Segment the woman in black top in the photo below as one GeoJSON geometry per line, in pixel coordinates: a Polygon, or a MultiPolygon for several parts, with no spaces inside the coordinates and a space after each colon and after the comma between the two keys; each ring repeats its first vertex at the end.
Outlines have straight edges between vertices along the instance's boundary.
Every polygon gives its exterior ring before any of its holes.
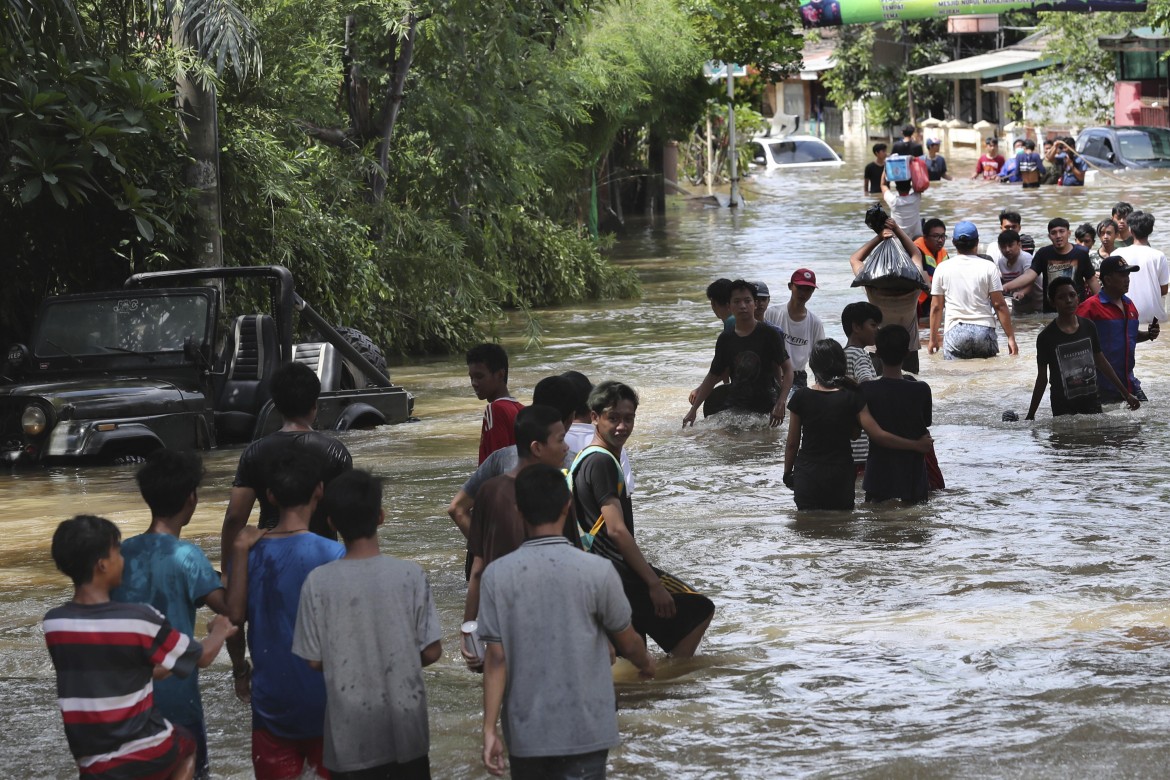
{"type": "Polygon", "coordinates": [[[856,474],[850,444],[863,428],[872,441],[884,447],[917,451],[925,454],[930,448],[932,439],[927,435],[914,441],[887,433],[872,418],[855,381],[846,376],[846,356],[840,344],[830,338],[817,342],[812,349],[808,366],[817,381],[811,387],[797,389],[789,402],[790,419],[785,449],[783,482],[793,489],[797,509],[853,510],[854,506],[856,474]]]}

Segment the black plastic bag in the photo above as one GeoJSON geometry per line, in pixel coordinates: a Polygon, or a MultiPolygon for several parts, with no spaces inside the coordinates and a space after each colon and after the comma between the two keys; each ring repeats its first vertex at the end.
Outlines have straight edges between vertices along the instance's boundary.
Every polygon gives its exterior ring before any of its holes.
{"type": "Polygon", "coordinates": [[[930,288],[923,279],[922,274],[906,252],[897,238],[889,238],[880,242],[869,255],[852,283],[851,287],[869,287],[897,291],[921,290],[928,293],[930,288]]]}
{"type": "Polygon", "coordinates": [[[864,219],[865,223],[876,233],[880,234],[885,228],[889,216],[879,204],[875,203],[867,209],[864,219]]]}

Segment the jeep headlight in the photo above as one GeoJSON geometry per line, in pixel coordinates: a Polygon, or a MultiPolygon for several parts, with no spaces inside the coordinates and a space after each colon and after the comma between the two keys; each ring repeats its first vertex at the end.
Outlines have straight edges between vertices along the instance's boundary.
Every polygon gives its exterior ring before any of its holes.
{"type": "Polygon", "coordinates": [[[25,434],[29,436],[37,436],[45,431],[47,420],[45,413],[39,406],[33,405],[29,405],[24,410],[21,419],[22,428],[25,434]]]}

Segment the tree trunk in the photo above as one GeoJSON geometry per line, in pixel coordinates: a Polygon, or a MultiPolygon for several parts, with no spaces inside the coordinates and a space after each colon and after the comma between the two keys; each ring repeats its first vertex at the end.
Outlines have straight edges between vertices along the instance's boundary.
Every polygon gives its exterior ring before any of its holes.
{"type": "Polygon", "coordinates": [[[650,174],[647,185],[651,194],[652,213],[656,216],[665,214],[665,202],[666,196],[664,154],[665,142],[658,128],[651,125],[648,137],[648,157],[650,174]]]}
{"type": "MultiPolygon", "coordinates": [[[[206,88],[184,73],[176,79],[176,94],[191,161],[186,171],[187,183],[197,192],[189,238],[192,254],[192,265],[199,267],[217,267],[223,265],[222,226],[219,180],[220,166],[218,135],[217,97],[214,87],[206,88]]],[[[178,15],[176,15],[173,31],[175,47],[181,50],[186,47],[186,42],[178,26],[178,15]]]]}
{"type": "Polygon", "coordinates": [[[384,197],[389,175],[388,161],[389,149],[393,131],[404,96],[404,86],[411,64],[418,23],[422,17],[409,13],[404,21],[408,31],[401,44],[394,62],[393,76],[387,88],[386,97],[379,124],[381,135],[377,149],[378,167],[375,172],[371,188],[374,199],[379,201],[384,197]]]}
{"type": "Polygon", "coordinates": [[[389,150],[396,122],[404,97],[404,87],[411,65],[418,24],[430,16],[426,14],[409,14],[402,20],[407,32],[400,42],[391,37],[388,61],[392,61],[392,76],[384,94],[384,101],[376,123],[371,121],[370,98],[367,79],[361,75],[356,49],[357,17],[351,14],[345,18],[345,43],[343,51],[343,82],[341,87],[350,121],[349,129],[323,128],[306,121],[297,122],[308,135],[321,141],[352,152],[360,151],[374,137],[378,138],[376,152],[377,164],[367,178],[369,201],[376,202],[383,199],[389,180],[389,150]]]}

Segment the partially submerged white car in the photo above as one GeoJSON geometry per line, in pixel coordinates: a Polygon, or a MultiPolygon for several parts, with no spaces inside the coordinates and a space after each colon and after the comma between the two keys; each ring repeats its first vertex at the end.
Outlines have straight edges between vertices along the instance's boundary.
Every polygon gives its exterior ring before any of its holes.
{"type": "Polygon", "coordinates": [[[811,135],[785,135],[776,137],[760,136],[750,140],[753,165],[759,169],[768,170],[796,168],[842,166],[844,162],[834,150],[822,139],[811,135]]]}

